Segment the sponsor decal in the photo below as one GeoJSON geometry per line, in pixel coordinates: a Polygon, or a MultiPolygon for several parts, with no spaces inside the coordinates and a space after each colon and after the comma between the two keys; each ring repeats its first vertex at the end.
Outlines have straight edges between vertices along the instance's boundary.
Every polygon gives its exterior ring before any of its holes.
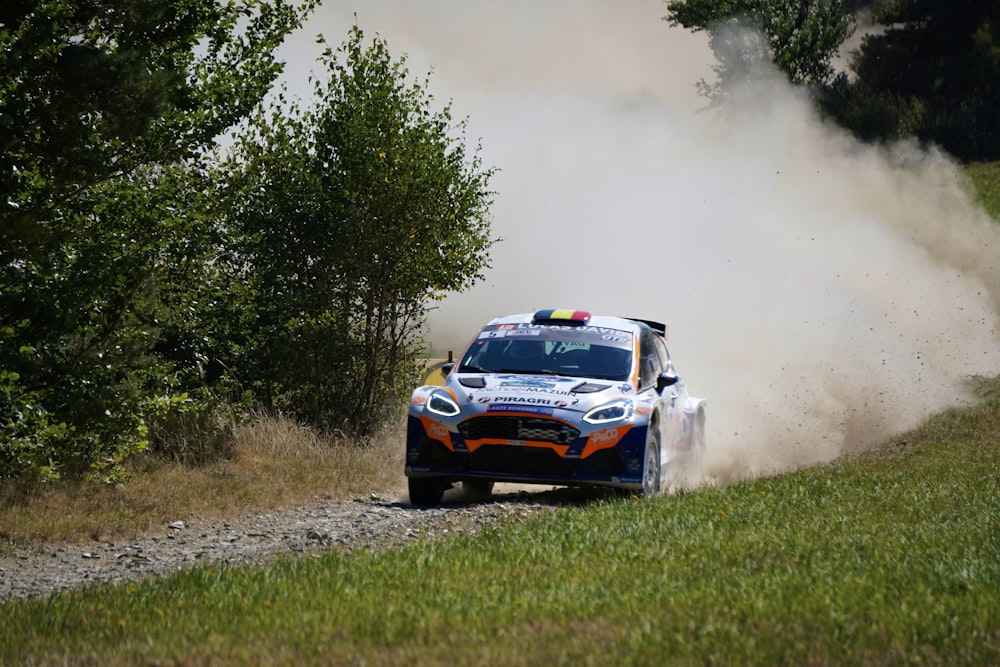
{"type": "Polygon", "coordinates": [[[631,338],[630,332],[607,327],[601,327],[585,325],[581,326],[571,325],[547,324],[523,323],[519,323],[516,325],[518,329],[545,329],[568,330],[598,334],[599,335],[616,335],[631,338]]]}
{"type": "Polygon", "coordinates": [[[448,429],[443,424],[431,421],[428,425],[428,435],[435,439],[442,439],[448,437],[449,433],[448,429]]]}
{"type": "Polygon", "coordinates": [[[511,323],[501,324],[486,328],[479,332],[478,338],[503,337],[507,335],[540,335],[544,330],[559,331],[571,331],[575,334],[584,334],[591,337],[595,340],[601,340],[619,345],[628,345],[633,339],[633,335],[630,331],[611,328],[585,325],[561,324],[553,323],[511,323]]]}
{"type": "Polygon", "coordinates": [[[554,412],[553,408],[527,405],[521,405],[499,404],[494,403],[489,405],[487,409],[488,412],[514,412],[534,414],[545,415],[551,416],[554,412]]]}
{"type": "Polygon", "coordinates": [[[421,415],[420,420],[429,438],[443,442],[448,449],[454,452],[455,448],[451,438],[451,434],[445,425],[425,416],[421,415]]]}
{"type": "Polygon", "coordinates": [[[543,397],[531,396],[504,396],[504,397],[496,399],[506,403],[530,404],[547,405],[552,403],[551,399],[543,397]]]}
{"type": "Polygon", "coordinates": [[[619,427],[613,427],[597,431],[591,434],[591,439],[594,443],[594,444],[599,446],[607,444],[609,442],[617,442],[620,438],[619,431],[619,427]]]}
{"type": "Polygon", "coordinates": [[[511,386],[506,386],[502,384],[500,386],[491,388],[491,391],[501,393],[509,392],[524,393],[543,393],[558,396],[571,397],[574,392],[547,387],[527,386],[521,386],[517,385],[511,386]]]}
{"type": "MultiPolygon", "coordinates": [[[[476,402],[480,404],[486,404],[495,402],[502,404],[526,404],[551,405],[557,408],[563,409],[579,403],[579,399],[566,400],[555,398],[550,399],[530,396],[519,396],[503,395],[489,396],[483,395],[476,398],[476,402]]],[[[544,392],[548,394],[555,394],[568,396],[571,394],[552,392],[544,392]]]]}
{"type": "Polygon", "coordinates": [[[581,453],[581,458],[585,458],[598,450],[605,449],[615,446],[625,435],[632,427],[631,423],[603,429],[591,433],[581,453]]]}

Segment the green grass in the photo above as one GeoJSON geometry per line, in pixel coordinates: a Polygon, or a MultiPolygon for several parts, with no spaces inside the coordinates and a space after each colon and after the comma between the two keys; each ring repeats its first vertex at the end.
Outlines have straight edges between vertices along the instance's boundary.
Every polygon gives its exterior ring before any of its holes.
{"type": "Polygon", "coordinates": [[[987,162],[968,165],[963,169],[974,184],[977,194],[977,199],[991,216],[1000,221],[1000,162],[987,162]]]}
{"type": "Polygon", "coordinates": [[[190,664],[299,663],[391,665],[400,664],[874,664],[983,665],[1000,661],[1000,381],[983,382],[984,404],[939,415],[905,438],[907,443],[787,475],[648,501],[625,499],[571,507],[481,532],[380,553],[285,560],[270,568],[203,567],[163,579],[66,593],[45,600],[8,602],[1,607],[0,662],[127,664],[177,661],[190,664]]]}

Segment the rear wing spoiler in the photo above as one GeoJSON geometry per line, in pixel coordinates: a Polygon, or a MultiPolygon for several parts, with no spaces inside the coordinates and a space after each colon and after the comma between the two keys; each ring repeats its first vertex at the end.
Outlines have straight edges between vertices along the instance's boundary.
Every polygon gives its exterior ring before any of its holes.
{"type": "Polygon", "coordinates": [[[669,329],[667,325],[659,322],[637,318],[633,318],[624,318],[647,325],[655,332],[665,339],[667,339],[668,331],[669,329]]]}

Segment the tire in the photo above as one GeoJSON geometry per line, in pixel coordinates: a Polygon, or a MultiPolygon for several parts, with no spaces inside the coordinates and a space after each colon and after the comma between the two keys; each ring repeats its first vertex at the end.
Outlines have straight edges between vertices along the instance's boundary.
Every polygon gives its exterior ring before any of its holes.
{"type": "Polygon", "coordinates": [[[439,505],[442,500],[446,486],[438,479],[432,477],[424,478],[418,478],[410,477],[408,480],[408,486],[411,505],[423,507],[433,507],[439,505]]]}
{"type": "Polygon", "coordinates": [[[492,495],[494,484],[492,480],[473,479],[462,482],[463,495],[469,500],[474,501],[483,501],[489,499],[492,495]]]}
{"type": "Polygon", "coordinates": [[[642,483],[642,496],[647,497],[654,497],[660,493],[660,437],[658,424],[650,423],[648,431],[645,449],[642,483]]]}
{"type": "Polygon", "coordinates": [[[706,446],[705,435],[705,426],[706,418],[704,409],[699,409],[695,421],[693,429],[691,448],[699,457],[703,454],[706,446]]]}

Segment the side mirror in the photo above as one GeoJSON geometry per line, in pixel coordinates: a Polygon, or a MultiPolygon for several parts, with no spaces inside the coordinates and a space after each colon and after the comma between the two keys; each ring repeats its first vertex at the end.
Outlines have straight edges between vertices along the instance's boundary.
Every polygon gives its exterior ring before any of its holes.
{"type": "Polygon", "coordinates": [[[440,367],[440,371],[443,376],[446,377],[451,373],[455,366],[455,362],[449,362],[440,367]]]}
{"type": "Polygon", "coordinates": [[[679,377],[672,372],[661,372],[657,379],[656,388],[658,392],[662,392],[666,388],[674,385],[679,381],[679,377]]]}

